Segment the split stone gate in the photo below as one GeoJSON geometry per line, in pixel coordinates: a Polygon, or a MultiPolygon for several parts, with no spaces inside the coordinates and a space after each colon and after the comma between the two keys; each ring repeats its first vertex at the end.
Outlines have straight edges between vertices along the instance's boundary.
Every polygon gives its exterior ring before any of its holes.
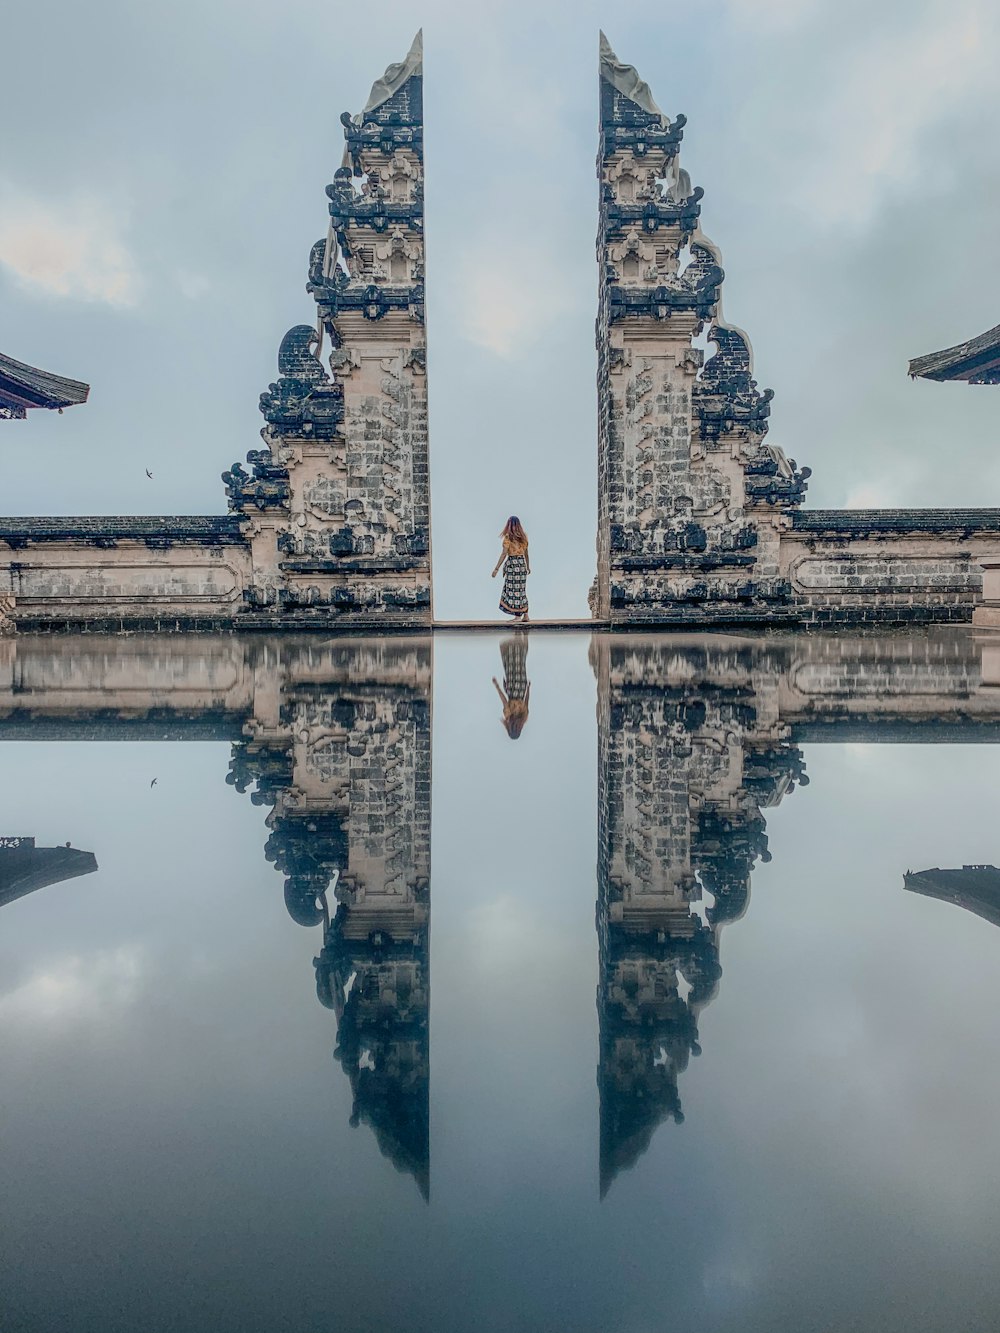
{"type": "MultiPolygon", "coordinates": [[[[329,224],[309,255],[307,290],[315,301],[315,319],[288,330],[278,349],[278,377],[261,397],[263,445],[224,474],[228,514],[189,517],[0,518],[0,627],[5,628],[422,628],[433,624],[424,283],[424,150],[422,40],[419,34],[405,59],[385,70],[360,115],[343,114],[344,159],[327,187],[329,224]]],[[[703,192],[679,165],[685,118],[664,116],[637,70],[619,61],[602,34],[600,53],[597,574],[589,597],[594,620],[614,626],[767,623],[829,624],[988,621],[994,613],[983,601],[983,566],[1000,581],[1000,509],[808,510],[803,505],[809,473],[765,441],[772,392],[756,385],[748,337],[722,316],[722,258],[701,227],[703,192]],[[706,360],[696,341],[704,332],[714,351],[706,360]]]]}

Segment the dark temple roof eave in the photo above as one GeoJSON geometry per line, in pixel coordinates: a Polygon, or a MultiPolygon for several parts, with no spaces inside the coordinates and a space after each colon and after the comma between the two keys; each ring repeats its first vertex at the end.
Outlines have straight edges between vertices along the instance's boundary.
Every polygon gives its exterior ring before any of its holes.
{"type": "Polygon", "coordinates": [[[86,383],[62,377],[18,361],[0,353],[0,403],[20,408],[58,409],[86,402],[90,386],[86,383]]]}
{"type": "Polygon", "coordinates": [[[947,534],[1000,533],[1000,508],[929,508],[844,509],[835,510],[802,508],[790,511],[793,531],[848,537],[872,533],[889,533],[910,532],[928,534],[947,534]]]}
{"type": "Polygon", "coordinates": [[[231,545],[244,543],[240,515],[236,514],[221,515],[163,516],[156,515],[122,516],[54,516],[0,517],[0,540],[15,543],[57,541],[147,541],[154,540],[200,542],[231,545]]]}
{"type": "Polygon", "coordinates": [[[1000,383],[1000,324],[979,336],[953,347],[912,359],[909,364],[909,376],[941,381],[962,381],[976,383],[1000,383]]]}

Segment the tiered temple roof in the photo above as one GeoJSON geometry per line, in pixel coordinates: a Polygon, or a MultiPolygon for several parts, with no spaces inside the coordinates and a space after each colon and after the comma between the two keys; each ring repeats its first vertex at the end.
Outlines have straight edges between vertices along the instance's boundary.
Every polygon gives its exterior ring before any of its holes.
{"type": "Polygon", "coordinates": [[[974,384],[1000,384],[1000,324],[977,337],[947,349],[912,359],[909,364],[910,377],[920,377],[940,381],[959,380],[974,384]]]}
{"type": "Polygon", "coordinates": [[[40,408],[61,410],[65,407],[85,402],[89,393],[89,385],[53,374],[26,364],[0,353],[0,419],[25,419],[28,409],[40,408]]]}

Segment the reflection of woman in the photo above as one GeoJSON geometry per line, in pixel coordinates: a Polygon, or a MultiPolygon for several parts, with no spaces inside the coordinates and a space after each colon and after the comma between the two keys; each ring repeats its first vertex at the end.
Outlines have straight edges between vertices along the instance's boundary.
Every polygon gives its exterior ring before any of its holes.
{"type": "Polygon", "coordinates": [[[528,647],[526,635],[503,640],[500,646],[504,675],[504,686],[502,690],[495,677],[493,683],[503,704],[503,715],[502,722],[510,738],[517,740],[528,718],[530,693],[530,684],[526,675],[526,660],[528,647]]]}
{"type": "Polygon", "coordinates": [[[504,566],[504,582],[499,606],[502,611],[520,621],[528,621],[528,602],[526,590],[526,578],[530,571],[528,552],[528,538],[517,516],[510,516],[502,532],[502,551],[491,576],[495,578],[500,568],[504,566]]]}

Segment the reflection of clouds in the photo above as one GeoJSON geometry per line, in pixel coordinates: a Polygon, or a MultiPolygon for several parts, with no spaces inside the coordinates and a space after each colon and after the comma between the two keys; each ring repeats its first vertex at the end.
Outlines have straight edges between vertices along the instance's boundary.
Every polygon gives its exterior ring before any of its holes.
{"type": "Polygon", "coordinates": [[[0,998],[0,1021],[47,1026],[63,1026],[106,1018],[133,1003],[138,995],[143,963],[141,950],[132,947],[120,948],[88,955],[75,954],[49,961],[46,967],[0,998]]]}
{"type": "MultiPolygon", "coordinates": [[[[115,850],[87,894],[53,893],[5,909],[0,948],[21,971],[1,1000],[8,1215],[21,1232],[14,1295],[66,1285],[78,1317],[100,1328],[115,1301],[135,1329],[156,1323],[156,1291],[173,1292],[190,1327],[281,1325],[290,1307],[367,1313],[371,1327],[391,1327],[404,1306],[416,1327],[439,1327],[453,1308],[456,1271],[480,1272],[486,1226],[493,1258],[456,1319],[459,1326],[600,1328],[649,1333],[666,1325],[717,1330],[989,1328],[998,1285],[992,1244],[1000,1154],[994,1123],[1000,1092],[1000,931],[953,906],[903,893],[905,867],[995,859],[1000,746],[806,744],[812,787],[775,806],[770,767],[754,759],[774,860],[755,871],[753,908],[724,941],[725,978],[717,999],[698,1016],[706,1051],[682,1076],[687,1123],[656,1129],[649,1150],[598,1207],[595,1190],[594,681],[582,638],[535,638],[530,659],[543,707],[531,764],[501,734],[488,679],[497,669],[496,639],[444,642],[436,651],[435,902],[435,1207],[429,1230],[412,1189],[377,1159],[369,1130],[349,1131],[350,1089],[331,1065],[329,1018],[309,992],[310,932],[292,930],[262,854],[264,811],[222,785],[228,755],[213,745],[13,744],[0,780],[15,825],[61,832],[66,809],[85,844],[115,850]],[[198,1242],[189,1283],[176,1284],[178,1235],[198,1242]],[[232,1245],[233,1217],[266,1248],[232,1245]],[[311,1256],[338,1250],[337,1283],[311,1256]],[[154,810],[142,779],[161,774],[154,810]],[[139,1237],[142,1265],[121,1260],[139,1237]],[[538,1235],[554,1238],[539,1264],[538,1235]],[[58,1246],[72,1262],[52,1266],[58,1246]]],[[[413,1101],[381,1056],[382,1028],[358,1026],[355,1065],[373,1088],[402,1087],[394,1130],[413,1101]]],[[[654,1076],[633,1086],[657,1088],[677,1049],[667,1029],[638,1025],[654,1076]]],[[[706,758],[698,791],[729,776],[692,742],[690,758],[665,753],[658,775],[668,780],[706,758]]],[[[909,656],[871,639],[862,666],[894,661],[923,668],[925,637],[909,656]]],[[[698,673],[676,652],[682,699],[698,697],[698,673]]],[[[690,1002],[695,968],[676,976],[680,1003],[690,1002]]],[[[708,890],[689,909],[704,925],[715,900],[708,890]]],[[[949,648],[950,680],[974,679],[949,648]]]]}
{"type": "MultiPolygon", "coordinates": [[[[712,1051],[727,1047],[729,1064],[716,1087],[719,1108],[727,1087],[740,1086],[739,1116],[715,1133],[744,1135],[746,1124],[773,1126],[754,1141],[763,1180],[795,1179],[800,1196],[815,1195],[804,1211],[826,1233],[853,1234],[843,1215],[851,1211],[870,1228],[901,1212],[937,1243],[971,1238],[993,1212],[1000,1151],[993,1124],[998,1089],[995,984],[1000,935],[989,923],[930,899],[905,901],[901,872],[909,863],[943,864],[957,848],[956,860],[985,860],[995,832],[983,817],[997,780],[998,751],[992,746],[848,745],[807,750],[813,781],[808,801],[776,811],[771,832],[776,858],[757,883],[753,911],[728,953],[725,1004],[738,992],[742,1013],[712,1011],[712,1051]],[[750,1029],[754,1045],[745,1061],[740,1047],[750,1029]]],[[[772,1184],[759,1184],[761,1234],[781,1222],[772,1184]]],[[[801,1253],[809,1247],[807,1235],[794,1241],[801,1253]]]]}
{"type": "Polygon", "coordinates": [[[466,947],[473,951],[469,956],[477,958],[477,969],[489,973],[505,972],[512,967],[522,968],[527,954],[545,952],[556,942],[551,938],[547,938],[538,914],[530,910],[523,900],[507,893],[472,908],[465,917],[466,947]]]}
{"type": "Polygon", "coordinates": [[[755,1264],[747,1258],[734,1255],[720,1255],[706,1262],[702,1268],[701,1283],[704,1294],[715,1306],[726,1308],[731,1308],[743,1303],[745,1299],[754,1295],[764,1285],[765,1275],[759,1264],[755,1264]]]}
{"type": "Polygon", "coordinates": [[[879,758],[876,746],[861,742],[846,742],[841,747],[845,757],[855,763],[862,764],[868,764],[879,758]]]}

